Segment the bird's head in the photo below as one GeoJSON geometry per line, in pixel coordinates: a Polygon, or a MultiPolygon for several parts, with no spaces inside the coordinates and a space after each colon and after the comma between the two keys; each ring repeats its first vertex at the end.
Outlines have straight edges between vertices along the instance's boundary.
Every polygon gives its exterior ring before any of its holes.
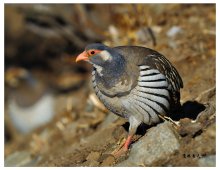
{"type": "Polygon", "coordinates": [[[83,60],[95,65],[101,66],[108,62],[110,62],[112,60],[112,56],[113,57],[111,52],[112,50],[111,48],[100,43],[95,43],[93,44],[89,44],[82,53],[77,56],[76,61],[76,62],[81,61],[83,60]]]}
{"type": "Polygon", "coordinates": [[[93,44],[89,44],[82,53],[77,56],[76,61],[77,62],[83,60],[88,62],[91,63],[98,73],[101,76],[105,75],[106,76],[115,76],[122,73],[125,67],[125,61],[122,55],[118,53],[118,51],[114,48],[109,47],[99,43],[95,43],[93,44]]]}

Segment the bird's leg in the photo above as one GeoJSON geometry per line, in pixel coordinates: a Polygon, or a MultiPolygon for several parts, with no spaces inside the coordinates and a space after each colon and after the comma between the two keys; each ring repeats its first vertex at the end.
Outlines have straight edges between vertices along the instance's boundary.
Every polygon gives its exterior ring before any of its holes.
{"type": "Polygon", "coordinates": [[[119,149],[114,150],[112,153],[113,156],[118,157],[122,155],[128,151],[129,149],[129,147],[132,141],[132,139],[136,132],[137,128],[140,124],[141,122],[136,120],[135,118],[130,118],[129,120],[130,124],[128,137],[127,138],[123,144],[123,145],[120,146],[119,149]]]}
{"type": "Polygon", "coordinates": [[[132,141],[132,136],[133,138],[134,134],[132,135],[133,134],[129,134],[126,140],[124,140],[126,141],[122,143],[119,148],[115,149],[111,154],[115,157],[117,157],[115,158],[119,157],[124,154],[129,150],[129,147],[132,141]]]}
{"type": "Polygon", "coordinates": [[[127,151],[132,141],[132,137],[135,135],[128,135],[128,136],[125,142],[123,147],[125,148],[123,149],[127,151]]]}

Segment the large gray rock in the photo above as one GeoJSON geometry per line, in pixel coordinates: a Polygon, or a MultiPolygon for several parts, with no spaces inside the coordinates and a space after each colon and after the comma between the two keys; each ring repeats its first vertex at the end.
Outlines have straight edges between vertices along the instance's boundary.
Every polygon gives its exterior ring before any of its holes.
{"type": "Polygon", "coordinates": [[[174,154],[179,148],[180,146],[177,134],[174,131],[172,126],[169,122],[165,122],[161,124],[160,124],[155,127],[151,128],[141,139],[134,144],[132,146],[130,154],[128,159],[118,164],[117,166],[153,166],[153,163],[155,163],[159,161],[164,161],[168,159],[170,155],[174,154]]]}
{"type": "Polygon", "coordinates": [[[216,165],[216,156],[214,155],[210,155],[205,157],[204,157],[198,160],[198,165],[201,167],[215,167],[216,165]]]}

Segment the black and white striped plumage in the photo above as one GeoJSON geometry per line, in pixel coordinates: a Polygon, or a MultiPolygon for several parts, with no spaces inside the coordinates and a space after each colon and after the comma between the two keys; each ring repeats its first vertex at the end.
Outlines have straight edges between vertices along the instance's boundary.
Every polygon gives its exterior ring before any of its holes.
{"type": "Polygon", "coordinates": [[[100,44],[92,44],[87,46],[84,55],[87,55],[88,61],[94,66],[94,70],[92,74],[93,85],[96,93],[99,98],[109,110],[118,115],[127,118],[130,123],[129,135],[133,135],[136,131],[137,127],[143,122],[149,125],[160,121],[158,115],[166,115],[174,113],[180,105],[180,90],[183,86],[182,80],[177,71],[165,57],[159,53],[153,50],[147,48],[135,46],[123,46],[111,48],[100,44]],[[92,51],[96,54],[91,54],[92,51]]]}

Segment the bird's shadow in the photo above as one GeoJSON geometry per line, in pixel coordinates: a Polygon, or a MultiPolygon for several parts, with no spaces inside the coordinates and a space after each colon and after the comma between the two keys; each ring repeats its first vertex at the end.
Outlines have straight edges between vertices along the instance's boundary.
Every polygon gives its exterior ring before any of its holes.
{"type": "Polygon", "coordinates": [[[205,110],[206,106],[196,101],[186,101],[181,107],[180,112],[176,114],[170,115],[170,118],[176,121],[179,121],[180,119],[187,118],[194,120],[197,118],[198,114],[204,110],[205,110]]]}
{"type": "MultiPolygon", "coordinates": [[[[194,120],[197,118],[198,114],[204,110],[205,110],[206,106],[196,101],[186,101],[181,107],[178,113],[169,115],[170,118],[175,121],[179,121],[180,119],[187,118],[194,120]]],[[[149,125],[142,123],[138,128],[136,134],[139,135],[144,135],[148,129],[157,125],[149,125]]],[[[129,122],[127,122],[122,126],[124,127],[127,132],[129,128],[129,122]]]]}

